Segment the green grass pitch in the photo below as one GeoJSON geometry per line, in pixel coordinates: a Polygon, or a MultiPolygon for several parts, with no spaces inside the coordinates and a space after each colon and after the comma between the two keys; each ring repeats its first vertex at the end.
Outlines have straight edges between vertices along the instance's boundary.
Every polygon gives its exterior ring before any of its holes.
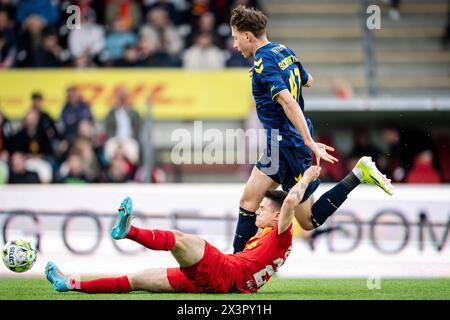
{"type": "Polygon", "coordinates": [[[450,278],[422,279],[381,279],[381,289],[368,290],[366,279],[287,279],[273,278],[257,294],[188,294],[182,293],[176,294],[137,292],[126,294],[86,294],[75,292],[61,293],[55,292],[45,278],[8,277],[0,278],[0,300],[7,300],[11,299],[18,300],[24,299],[29,300],[33,299],[46,300],[91,300],[95,299],[108,300],[112,299],[129,300],[156,300],[163,299],[176,300],[180,299],[185,300],[191,299],[200,300],[224,300],[228,299],[237,300],[241,299],[248,300],[301,300],[334,299],[342,300],[353,299],[369,299],[373,300],[386,299],[435,299],[450,300],[450,278]]]}

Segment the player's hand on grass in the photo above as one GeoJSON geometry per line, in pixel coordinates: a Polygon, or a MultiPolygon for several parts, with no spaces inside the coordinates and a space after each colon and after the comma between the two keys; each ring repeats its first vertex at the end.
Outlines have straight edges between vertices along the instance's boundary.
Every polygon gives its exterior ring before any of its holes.
{"type": "Polygon", "coordinates": [[[312,150],[316,157],[316,165],[320,165],[320,160],[322,159],[330,163],[338,162],[339,160],[333,156],[328,153],[327,151],[332,151],[336,150],[333,147],[326,145],[322,143],[313,142],[313,143],[310,148],[312,150]]]}
{"type": "Polygon", "coordinates": [[[303,175],[303,179],[307,179],[308,183],[310,183],[315,180],[319,177],[321,171],[321,167],[316,165],[317,166],[312,166],[307,169],[304,173],[303,175]]]}

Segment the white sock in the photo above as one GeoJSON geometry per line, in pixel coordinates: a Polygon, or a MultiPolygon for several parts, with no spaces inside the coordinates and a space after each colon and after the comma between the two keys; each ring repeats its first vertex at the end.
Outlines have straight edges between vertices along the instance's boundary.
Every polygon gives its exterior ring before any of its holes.
{"type": "Polygon", "coordinates": [[[360,168],[356,166],[352,169],[353,174],[361,181],[359,182],[363,182],[363,174],[360,168]]]}

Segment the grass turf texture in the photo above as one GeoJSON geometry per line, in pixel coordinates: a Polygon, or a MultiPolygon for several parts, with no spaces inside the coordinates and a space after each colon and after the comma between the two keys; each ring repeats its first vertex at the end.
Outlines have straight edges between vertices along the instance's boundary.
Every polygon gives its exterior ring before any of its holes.
{"type": "Polygon", "coordinates": [[[334,299],[342,300],[355,299],[359,300],[364,299],[437,299],[450,300],[450,278],[438,279],[381,279],[381,289],[368,290],[365,279],[287,279],[273,278],[257,294],[212,294],[160,293],[134,292],[126,294],[87,294],[75,292],[59,293],[54,290],[45,278],[0,278],[0,300],[37,300],[115,300],[166,300],[187,300],[191,299],[200,300],[224,300],[228,299],[237,300],[241,299],[248,300],[301,300],[334,299]]]}

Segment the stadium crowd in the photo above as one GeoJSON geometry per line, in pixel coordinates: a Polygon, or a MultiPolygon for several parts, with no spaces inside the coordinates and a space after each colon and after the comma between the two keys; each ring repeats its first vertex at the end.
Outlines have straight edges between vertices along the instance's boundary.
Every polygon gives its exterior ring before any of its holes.
{"type": "MultiPolygon", "coordinates": [[[[215,70],[227,67],[244,67],[252,65],[252,61],[244,58],[234,50],[228,22],[231,8],[240,4],[261,8],[257,0],[13,0],[0,0],[0,68],[119,67],[183,67],[193,70],[215,70]],[[80,10],[80,28],[74,27],[73,11],[66,9],[75,4],[80,10]]],[[[0,181],[12,183],[70,183],[143,181],[141,142],[139,136],[143,120],[133,107],[126,88],[117,91],[115,103],[99,129],[91,113],[90,107],[82,98],[75,87],[69,87],[59,120],[53,118],[43,110],[44,97],[38,91],[31,96],[31,106],[18,128],[0,113],[0,181]]],[[[392,125],[381,130],[385,150],[377,149],[367,130],[356,131],[352,150],[347,154],[334,154],[342,161],[336,165],[324,164],[321,179],[325,181],[339,181],[361,155],[369,155],[376,160],[378,166],[397,182],[450,182],[450,161],[447,156],[450,143],[448,137],[431,138],[428,134],[406,128],[400,129],[392,125]]],[[[165,181],[157,167],[152,174],[152,182],[165,181]]],[[[330,136],[323,135],[320,140],[329,145],[336,145],[330,136]]]]}
{"type": "MultiPolygon", "coordinates": [[[[79,183],[102,182],[106,183],[145,182],[143,162],[142,147],[144,140],[141,135],[143,120],[134,107],[126,88],[122,87],[116,93],[115,101],[105,119],[97,121],[93,118],[90,107],[81,97],[76,87],[68,87],[66,93],[66,98],[59,119],[55,120],[44,110],[44,97],[39,93],[34,93],[31,98],[31,105],[23,120],[15,125],[0,112],[0,183],[79,183]]],[[[450,182],[450,162],[448,155],[450,140],[447,135],[431,136],[425,132],[411,128],[399,128],[392,124],[376,130],[382,138],[383,148],[375,143],[371,131],[364,129],[354,130],[354,139],[351,150],[344,153],[337,150],[333,154],[341,161],[336,164],[323,163],[321,178],[325,183],[339,181],[355,164],[362,155],[371,156],[382,171],[387,173],[396,182],[419,183],[431,183],[450,182]]],[[[156,165],[151,173],[151,182],[165,182],[164,166],[156,165]]],[[[321,132],[318,137],[319,141],[329,145],[336,145],[331,136],[321,132]]]]}
{"type": "Polygon", "coordinates": [[[9,183],[51,183],[124,182],[133,180],[141,162],[139,142],[140,138],[141,117],[129,102],[127,90],[123,88],[118,90],[116,100],[104,122],[106,130],[99,135],[90,108],[80,96],[76,87],[68,87],[65,101],[59,120],[55,121],[50,115],[43,110],[43,96],[39,93],[34,93],[31,98],[31,106],[20,125],[14,131],[12,123],[0,113],[0,156],[4,178],[7,174],[9,183]],[[9,169],[4,165],[9,162],[9,169]]]}
{"type": "Polygon", "coordinates": [[[233,50],[230,27],[228,23],[231,7],[242,4],[260,8],[256,0],[72,0],[0,0],[0,68],[12,68],[35,67],[43,68],[70,67],[82,68],[91,67],[182,67],[190,69],[214,70],[229,67],[249,66],[252,62],[243,58],[233,50]],[[79,6],[80,20],[75,19],[71,5],[79,6]]]}

